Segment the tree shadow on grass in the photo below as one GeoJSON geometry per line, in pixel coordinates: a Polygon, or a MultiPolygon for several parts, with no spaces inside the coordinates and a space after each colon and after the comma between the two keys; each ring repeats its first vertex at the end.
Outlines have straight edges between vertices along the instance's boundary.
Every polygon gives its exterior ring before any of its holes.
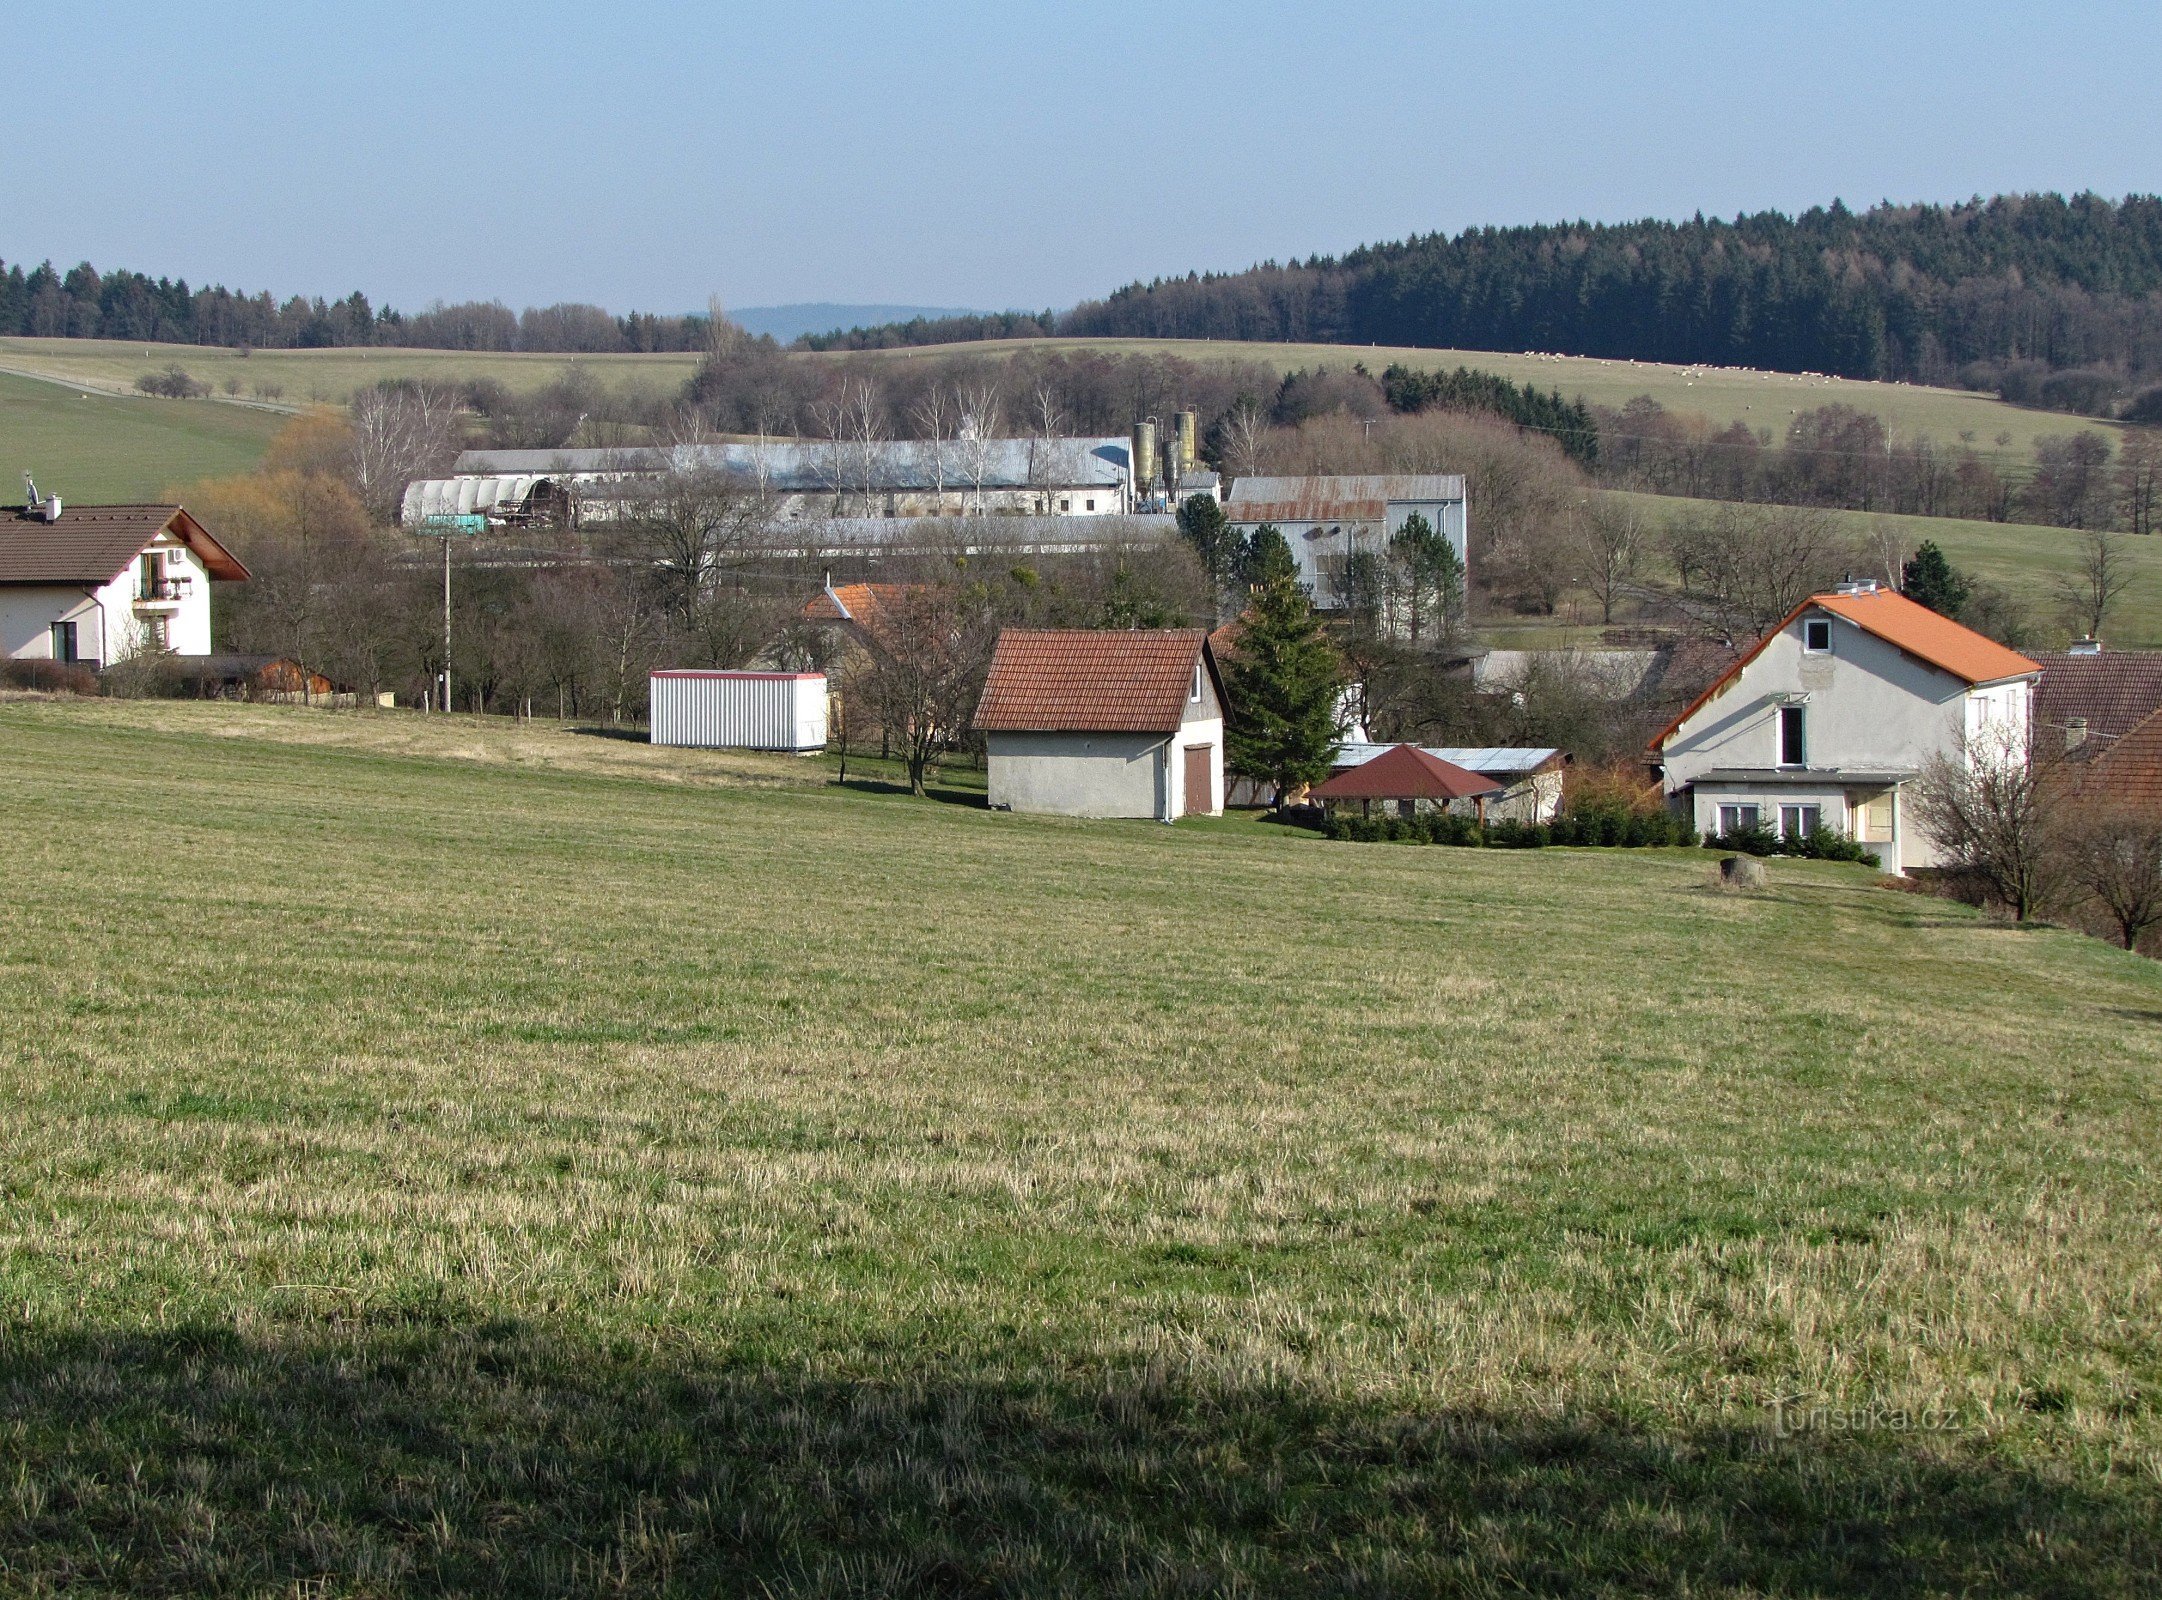
{"type": "MultiPolygon", "coordinates": [[[[906,781],[875,777],[850,777],[845,779],[836,779],[833,786],[855,793],[890,798],[908,798],[912,794],[906,781]]],[[[925,797],[939,803],[978,809],[988,809],[988,798],[984,790],[957,787],[927,780],[925,797]]]]}
{"type": "Polygon", "coordinates": [[[569,731],[575,735],[644,744],[650,742],[650,735],[646,729],[619,725],[613,726],[602,724],[579,724],[571,727],[569,731]]]}
{"type": "Polygon", "coordinates": [[[1895,1440],[1722,1431],[1656,1435],[1612,1419],[1545,1420],[1464,1410],[1422,1415],[1344,1405],[1290,1386],[1198,1384],[1142,1370],[966,1369],[904,1344],[855,1358],[864,1380],[644,1354],[524,1324],[425,1318],[241,1337],[223,1328],[140,1334],[11,1330],[0,1350],[0,1575],[25,1588],[171,1592],[1083,1595],[1732,1592],[1905,1597],[1970,1592],[2095,1596],[2139,1593],[2162,1563],[2155,1485],[2095,1478],[2073,1485],[1986,1460],[1978,1448],[1951,1465],[1895,1440]]]}

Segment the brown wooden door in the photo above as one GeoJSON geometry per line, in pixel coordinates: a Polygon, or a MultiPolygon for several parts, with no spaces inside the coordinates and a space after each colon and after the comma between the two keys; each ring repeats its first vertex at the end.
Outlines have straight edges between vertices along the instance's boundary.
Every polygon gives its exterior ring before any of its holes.
{"type": "Polygon", "coordinates": [[[1184,814],[1207,814],[1214,809],[1212,747],[1200,746],[1184,748],[1184,814]]]}

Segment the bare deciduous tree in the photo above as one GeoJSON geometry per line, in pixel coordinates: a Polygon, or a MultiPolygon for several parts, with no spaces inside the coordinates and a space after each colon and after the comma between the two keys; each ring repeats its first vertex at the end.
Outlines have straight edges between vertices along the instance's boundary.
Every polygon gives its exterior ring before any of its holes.
{"type": "Polygon", "coordinates": [[[455,453],[455,395],[425,382],[363,389],[354,396],[349,411],[350,441],[345,472],[364,509],[380,522],[395,521],[406,484],[446,467],[455,453]]]}
{"type": "Polygon", "coordinates": [[[2162,924],[2162,811],[2113,796],[2076,801],[2067,831],[2072,873],[2114,925],[2124,949],[2135,949],[2144,933],[2162,924]]]}
{"type": "Polygon", "coordinates": [[[1976,734],[1962,737],[1954,753],[1933,757],[1925,766],[1914,792],[1914,814],[1920,829],[1956,867],[1969,874],[2021,922],[2050,905],[2064,885],[2067,868],[2062,811],[2055,806],[2048,774],[2028,760],[2023,730],[1992,723],[1976,734]]]}
{"type": "Polygon", "coordinates": [[[987,378],[960,387],[955,393],[960,416],[958,435],[961,445],[961,463],[971,485],[971,512],[979,516],[985,511],[984,490],[996,454],[1001,422],[1002,396],[996,384],[987,378]]]}
{"type": "Polygon", "coordinates": [[[980,595],[956,582],[902,585],[886,597],[867,661],[866,686],[871,704],[888,737],[900,744],[912,792],[921,795],[931,762],[965,732],[979,698],[997,631],[996,619],[980,595]]]}
{"type": "Polygon", "coordinates": [[[642,567],[665,598],[664,608],[682,627],[693,626],[719,572],[729,558],[756,544],[771,524],[772,504],[753,481],[706,460],[695,448],[682,444],[672,450],[669,469],[639,484],[635,496],[609,531],[620,557],[642,567]]]}
{"type": "Polygon", "coordinates": [[[1600,602],[1602,624],[1611,624],[1617,602],[1635,582],[1646,543],[1644,520],[1637,508],[1614,496],[1600,496],[1583,519],[1576,547],[1576,575],[1600,602]]]}
{"type": "Polygon", "coordinates": [[[2093,529],[2084,536],[2074,571],[2058,577],[2056,591],[2067,626],[2088,637],[2099,638],[2113,609],[2132,579],[2132,566],[2111,534],[2093,529]]]}

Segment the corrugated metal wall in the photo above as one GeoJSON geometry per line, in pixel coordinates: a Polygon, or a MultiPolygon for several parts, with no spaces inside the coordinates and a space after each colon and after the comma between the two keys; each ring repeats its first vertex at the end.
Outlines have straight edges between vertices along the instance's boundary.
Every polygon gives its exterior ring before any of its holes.
{"type": "Polygon", "coordinates": [[[827,736],[827,679],[822,675],[654,672],[650,681],[650,742],[656,745],[746,749],[808,753],[824,749],[827,736]]]}

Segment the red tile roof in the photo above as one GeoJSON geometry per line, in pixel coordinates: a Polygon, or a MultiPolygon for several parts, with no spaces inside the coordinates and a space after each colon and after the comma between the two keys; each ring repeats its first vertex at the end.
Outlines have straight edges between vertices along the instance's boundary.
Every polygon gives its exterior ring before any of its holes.
{"type": "Polygon", "coordinates": [[[1225,696],[1206,633],[1198,629],[1147,631],[1030,630],[1001,630],[973,726],[981,731],[1174,732],[1185,718],[1197,660],[1206,667],[1221,706],[1225,696]]]}
{"type": "Polygon", "coordinates": [[[2090,758],[2108,743],[2122,738],[2162,705],[2162,651],[2106,651],[2090,655],[2055,653],[2036,656],[2043,674],[2035,689],[2034,716],[2040,750],[2048,751],[2053,744],[2061,748],[2062,730],[2075,719],[2087,722],[2085,750],[2090,758]]]}
{"type": "Polygon", "coordinates": [[[1424,799],[1442,801],[1505,793],[1505,786],[1431,754],[1412,744],[1398,744],[1380,755],[1337,774],[1310,791],[1312,798],[1327,800],[1364,799],[1424,799]]]}
{"type": "Polygon", "coordinates": [[[2144,807],[2162,809],[2162,711],[2151,714],[2089,761],[2079,781],[2083,792],[2144,807]]]}
{"type": "Polygon", "coordinates": [[[1814,595],[1794,608],[1738,658],[1650,742],[1658,750],[1694,714],[1717,695],[1800,616],[1812,610],[1825,610],[1849,621],[1924,662],[1972,685],[2034,675],[2042,670],[2037,662],[1889,589],[1857,593],[1832,592],[1814,595]]]}
{"type": "Polygon", "coordinates": [[[802,618],[812,621],[852,620],[867,627],[875,624],[887,608],[912,586],[900,584],[857,583],[841,585],[816,595],[801,608],[802,618]]]}
{"type": "Polygon", "coordinates": [[[248,570],[178,505],[67,505],[55,522],[21,510],[0,517],[0,584],[104,584],[119,575],[144,549],[168,529],[194,551],[214,579],[246,580],[248,570]]]}

